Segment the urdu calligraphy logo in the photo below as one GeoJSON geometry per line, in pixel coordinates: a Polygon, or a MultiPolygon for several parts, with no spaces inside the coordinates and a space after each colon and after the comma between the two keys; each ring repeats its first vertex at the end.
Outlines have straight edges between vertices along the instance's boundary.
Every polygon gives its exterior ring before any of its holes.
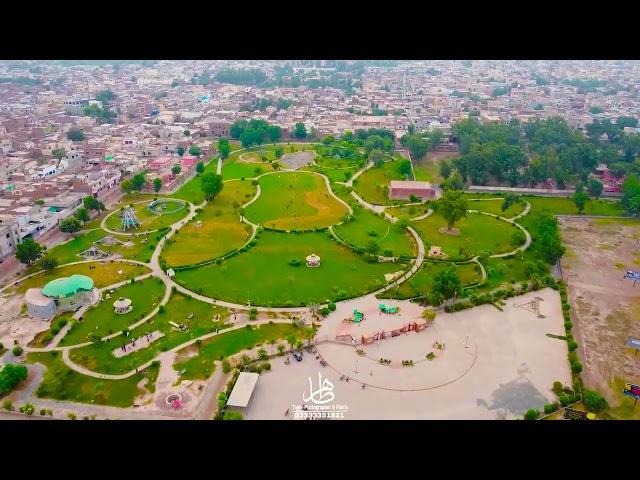
{"type": "Polygon", "coordinates": [[[303,393],[303,400],[306,402],[310,401],[318,405],[326,404],[334,400],[335,396],[333,391],[334,385],[326,378],[323,380],[320,372],[318,372],[318,389],[314,391],[313,388],[313,383],[311,377],[309,377],[309,394],[308,396],[303,393]]]}

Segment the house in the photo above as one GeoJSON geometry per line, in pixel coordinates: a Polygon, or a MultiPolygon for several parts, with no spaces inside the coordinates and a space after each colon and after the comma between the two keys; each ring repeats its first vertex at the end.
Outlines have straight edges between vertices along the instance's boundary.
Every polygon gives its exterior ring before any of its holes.
{"type": "Polygon", "coordinates": [[[412,195],[422,199],[428,199],[435,198],[438,193],[437,189],[429,182],[415,181],[403,181],[391,180],[389,187],[389,198],[393,200],[408,200],[412,195]]]}
{"type": "Polygon", "coordinates": [[[183,172],[190,169],[197,163],[198,159],[197,157],[190,155],[186,155],[186,154],[181,157],[180,158],[180,164],[182,168],[183,172]]]}
{"type": "Polygon", "coordinates": [[[146,165],[151,170],[160,170],[169,167],[173,164],[173,158],[170,156],[162,156],[153,160],[146,165]]]}

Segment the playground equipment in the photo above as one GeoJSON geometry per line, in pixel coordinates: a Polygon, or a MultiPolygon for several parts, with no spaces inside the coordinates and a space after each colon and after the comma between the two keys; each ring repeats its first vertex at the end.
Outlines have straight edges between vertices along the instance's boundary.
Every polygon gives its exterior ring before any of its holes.
{"type": "Polygon", "coordinates": [[[379,303],[379,308],[382,313],[393,314],[395,314],[399,312],[399,308],[397,306],[393,307],[387,306],[386,305],[381,303],[380,305],[379,303]]]}
{"type": "Polygon", "coordinates": [[[171,214],[176,213],[180,211],[185,208],[185,203],[181,201],[174,199],[159,199],[152,202],[146,207],[148,211],[155,214],[159,216],[165,214],[171,214]],[[171,204],[173,206],[170,208],[171,204]]]}
{"type": "Polygon", "coordinates": [[[353,318],[354,323],[359,323],[362,319],[363,321],[364,316],[363,312],[360,312],[357,308],[353,310],[354,316],[354,320],[353,318]]]}
{"type": "Polygon", "coordinates": [[[633,286],[635,287],[636,282],[640,280],[640,272],[637,272],[631,270],[627,271],[623,278],[633,280],[633,286]]]}
{"type": "Polygon", "coordinates": [[[139,222],[132,208],[131,207],[127,207],[122,209],[121,216],[121,230],[125,231],[133,227],[138,228],[139,222]]]}

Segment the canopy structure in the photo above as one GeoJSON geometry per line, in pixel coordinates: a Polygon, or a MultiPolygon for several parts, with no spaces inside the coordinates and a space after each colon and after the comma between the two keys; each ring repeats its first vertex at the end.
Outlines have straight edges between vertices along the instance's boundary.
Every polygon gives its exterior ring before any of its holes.
{"type": "Polygon", "coordinates": [[[228,406],[241,407],[247,407],[260,374],[247,372],[240,373],[233,389],[227,403],[228,406]]]}
{"type": "Polygon", "coordinates": [[[126,313],[130,312],[132,309],[132,303],[130,299],[124,298],[121,297],[113,303],[113,305],[115,313],[120,313],[118,314],[126,313]]]}
{"type": "Polygon", "coordinates": [[[42,290],[43,295],[54,298],[63,298],[70,297],[80,291],[90,291],[93,289],[94,283],[90,277],[83,275],[75,274],[69,277],[62,277],[51,281],[46,284],[42,290]]]}
{"type": "Polygon", "coordinates": [[[315,267],[320,265],[320,257],[314,253],[306,257],[307,266],[311,267],[315,267]]]}

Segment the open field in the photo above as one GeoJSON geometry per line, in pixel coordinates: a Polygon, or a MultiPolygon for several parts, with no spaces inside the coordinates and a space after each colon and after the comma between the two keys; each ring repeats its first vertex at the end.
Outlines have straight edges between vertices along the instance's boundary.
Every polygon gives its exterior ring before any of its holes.
{"type": "MultiPolygon", "coordinates": [[[[156,230],[164,227],[168,227],[185,217],[189,212],[189,208],[185,205],[177,212],[159,215],[152,212],[147,208],[154,200],[148,202],[133,204],[132,208],[139,222],[138,228],[129,228],[125,233],[134,233],[138,231],[151,230],[156,230]]],[[[115,212],[109,215],[105,223],[106,227],[113,231],[124,232],[121,227],[122,220],[120,210],[116,210],[115,212]]],[[[169,199],[167,207],[167,211],[172,211],[180,208],[180,201],[169,199]]]]}
{"type": "MultiPolygon", "coordinates": [[[[201,189],[201,184],[200,177],[196,175],[189,181],[180,187],[174,194],[170,195],[171,198],[176,198],[188,201],[195,205],[199,205],[205,200],[205,196],[201,189]]],[[[203,174],[216,173],[218,160],[215,158],[207,163],[206,164],[203,174]]]]}
{"type": "Polygon", "coordinates": [[[346,242],[351,245],[360,248],[367,248],[369,242],[374,241],[380,246],[379,254],[387,256],[416,256],[417,250],[414,239],[406,230],[401,232],[398,227],[393,224],[382,216],[379,216],[368,210],[361,207],[354,207],[354,213],[351,220],[340,225],[335,226],[334,229],[339,236],[346,242]]]}
{"type": "MultiPolygon", "coordinates": [[[[425,261],[418,272],[411,277],[408,281],[402,283],[398,288],[389,290],[382,295],[381,298],[396,298],[403,299],[426,295],[431,293],[434,278],[437,273],[451,266],[453,264],[438,262],[431,262],[425,261]]],[[[468,263],[470,264],[454,265],[456,271],[463,286],[479,282],[482,278],[480,270],[476,263],[468,263]]]]}
{"type": "Polygon", "coordinates": [[[375,205],[390,205],[395,203],[388,198],[388,186],[391,180],[404,180],[404,176],[400,171],[401,162],[397,160],[386,162],[380,167],[371,167],[357,178],[354,182],[354,190],[366,201],[375,205]]]}
{"type": "Polygon", "coordinates": [[[256,189],[249,180],[241,181],[226,182],[221,193],[176,234],[165,243],[162,255],[169,266],[187,265],[204,261],[223,255],[245,244],[251,233],[251,227],[240,222],[238,208],[254,196],[256,189]],[[202,222],[200,227],[197,222],[202,222]]]}
{"type": "Polygon", "coordinates": [[[576,219],[560,219],[562,237],[568,251],[562,260],[562,271],[567,284],[572,307],[573,334],[579,345],[577,353],[584,366],[582,378],[587,388],[595,388],[606,396],[612,408],[612,414],[625,418],[640,418],[640,413],[629,406],[633,404],[633,400],[622,395],[623,382],[640,383],[640,362],[634,351],[624,345],[628,336],[640,337],[640,300],[631,280],[622,279],[627,269],[639,270],[640,260],[640,221],[631,221],[576,219]]]}
{"type": "Polygon", "coordinates": [[[121,263],[117,260],[108,262],[96,262],[72,265],[59,267],[51,271],[45,272],[22,281],[13,291],[20,294],[25,293],[28,288],[42,288],[45,284],[54,279],[61,277],[66,277],[76,274],[86,275],[90,277],[94,280],[94,287],[101,288],[125,280],[139,276],[150,272],[150,270],[144,266],[126,263],[121,263]],[[96,268],[90,270],[89,266],[95,266],[96,268]],[[122,270],[122,274],[117,273],[122,270]]]}
{"type": "Polygon", "coordinates": [[[70,358],[75,362],[97,372],[115,374],[126,373],[152,359],[161,352],[166,351],[200,336],[226,327],[225,322],[229,315],[227,309],[202,302],[175,292],[165,307],[164,313],[159,313],[153,317],[152,321],[144,324],[132,331],[129,337],[119,336],[106,343],[98,342],[80,349],[75,349],[70,352],[70,358]],[[164,335],[147,346],[121,357],[115,357],[112,352],[123,345],[129,343],[134,339],[146,345],[143,335],[160,330],[164,335]],[[173,327],[169,322],[187,325],[189,331],[183,332],[173,327]]]}
{"type": "Polygon", "coordinates": [[[333,197],[327,189],[325,180],[320,176],[303,172],[286,172],[267,175],[260,178],[261,193],[257,200],[247,207],[245,215],[248,221],[271,228],[283,230],[307,230],[329,226],[339,222],[344,215],[348,213],[347,208],[333,197]]]}
{"type": "MultiPolygon", "coordinates": [[[[140,282],[124,285],[115,290],[110,299],[98,303],[86,311],[81,320],[75,321],[65,337],[61,340],[60,345],[65,346],[84,342],[120,331],[139,320],[152,311],[157,303],[162,299],[165,290],[163,282],[156,278],[149,278],[140,282]],[[131,299],[133,308],[128,314],[114,314],[113,303],[120,297],[131,299]]],[[[103,292],[104,299],[108,292],[103,292]]]]}
{"type": "Polygon", "coordinates": [[[197,355],[188,359],[176,362],[174,366],[176,370],[186,370],[180,378],[185,379],[207,379],[214,370],[214,362],[230,356],[245,350],[251,349],[261,343],[268,353],[275,353],[274,348],[266,343],[270,340],[279,340],[286,345],[286,337],[292,334],[296,335],[300,329],[289,323],[275,323],[259,325],[236,330],[221,334],[204,341],[198,348],[197,355]]]}
{"type": "MultiPolygon", "coordinates": [[[[545,335],[549,333],[561,334],[564,330],[559,296],[555,290],[545,289],[508,300],[503,313],[489,305],[451,314],[439,314],[434,325],[419,333],[412,332],[368,345],[367,356],[358,356],[353,347],[329,342],[317,345],[318,351],[329,364],[324,368],[312,355],[305,355],[302,362],[293,361],[288,365],[276,358],[272,363],[272,371],[261,376],[245,415],[246,419],[292,419],[294,414],[285,415],[285,411],[293,404],[301,404],[302,393],[309,390],[309,377],[316,386],[319,374],[334,384],[335,404],[346,405],[345,419],[478,419],[521,418],[528,408],[540,409],[555,398],[551,388],[554,381],[570,384],[571,377],[567,360],[567,343],[545,335]],[[539,318],[516,306],[537,296],[542,298],[541,307],[544,318],[539,318]],[[423,359],[435,341],[446,342],[446,348],[431,362],[423,359]],[[400,361],[407,358],[416,358],[415,367],[402,367],[400,361]],[[376,360],[380,357],[392,359],[392,366],[382,365],[376,360]],[[350,382],[341,381],[340,375],[350,376],[350,382]]],[[[340,305],[321,325],[318,336],[332,338],[354,308],[366,309],[361,300],[353,300],[340,305]]],[[[353,328],[368,330],[367,322],[374,324],[398,323],[393,318],[375,315],[353,328]]],[[[401,314],[413,319],[421,309],[408,302],[399,301],[401,314]]]]}
{"type": "MultiPolygon", "coordinates": [[[[577,215],[578,211],[573,200],[568,198],[552,197],[522,196],[522,198],[530,203],[533,209],[540,211],[544,209],[548,210],[552,213],[557,215],[561,214],[568,215],[577,215]]],[[[619,201],[599,200],[587,200],[583,213],[586,215],[609,215],[616,216],[625,214],[619,201]]]]}
{"type": "Polygon", "coordinates": [[[422,237],[423,241],[429,245],[441,246],[443,252],[452,257],[467,257],[476,255],[483,251],[490,251],[492,255],[510,251],[520,245],[513,245],[511,239],[514,232],[521,232],[516,227],[504,221],[485,215],[473,213],[468,213],[466,217],[455,224],[454,228],[459,230],[459,234],[440,233],[447,230],[447,223],[440,215],[434,214],[427,218],[411,223],[422,237]],[[460,248],[467,250],[468,255],[460,255],[460,248]]]}
{"type": "Polygon", "coordinates": [[[384,274],[402,270],[402,265],[390,263],[367,263],[364,258],[334,240],[328,232],[297,234],[290,234],[265,231],[260,236],[255,247],[226,260],[219,265],[214,264],[183,271],[176,272],[176,281],[188,288],[214,298],[244,304],[250,301],[252,305],[281,306],[293,306],[306,305],[312,301],[321,302],[338,297],[345,298],[362,294],[384,285],[384,274]],[[313,252],[321,257],[321,267],[311,268],[305,266],[305,258],[313,252]],[[300,266],[289,265],[290,260],[300,261],[300,266]]]}
{"type": "Polygon", "coordinates": [[[417,217],[421,216],[428,212],[430,206],[428,202],[426,202],[419,205],[402,206],[394,207],[389,207],[385,209],[385,212],[397,218],[410,220],[417,217]]]}

